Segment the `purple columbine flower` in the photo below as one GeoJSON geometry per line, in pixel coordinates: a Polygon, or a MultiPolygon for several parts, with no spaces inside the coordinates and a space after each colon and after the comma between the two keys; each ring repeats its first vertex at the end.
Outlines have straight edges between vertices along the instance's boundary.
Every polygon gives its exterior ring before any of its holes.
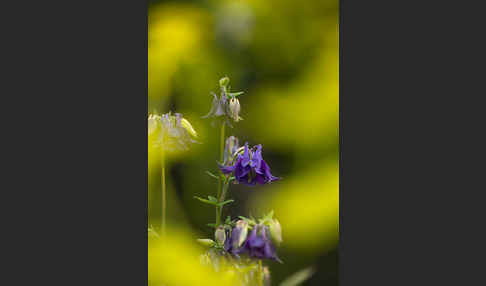
{"type": "Polygon", "coordinates": [[[256,225],[253,229],[249,236],[245,245],[245,248],[248,250],[250,257],[256,258],[260,258],[277,259],[276,252],[275,248],[267,235],[268,227],[261,225],[256,225]]]}
{"type": "Polygon", "coordinates": [[[269,230],[267,226],[260,224],[254,226],[252,231],[246,240],[241,247],[237,248],[234,247],[236,241],[234,241],[239,239],[239,232],[234,229],[231,235],[231,237],[225,245],[225,250],[237,256],[243,253],[247,253],[250,258],[263,259],[271,259],[276,261],[281,262],[276,253],[276,249],[269,236],[268,235],[269,230]]]}
{"type": "Polygon", "coordinates": [[[273,176],[270,171],[270,168],[267,163],[263,160],[262,155],[262,146],[260,145],[255,146],[249,150],[248,147],[248,143],[245,143],[245,148],[243,154],[239,154],[236,161],[233,165],[227,166],[219,166],[220,170],[225,174],[234,173],[235,178],[237,182],[252,186],[252,185],[269,183],[273,181],[279,180],[280,178],[273,176]]]}
{"type": "Polygon", "coordinates": [[[248,222],[241,220],[237,220],[235,227],[231,231],[227,231],[226,236],[229,239],[226,239],[224,245],[224,249],[238,257],[239,253],[243,252],[244,250],[242,247],[246,240],[248,233],[248,222]]]}

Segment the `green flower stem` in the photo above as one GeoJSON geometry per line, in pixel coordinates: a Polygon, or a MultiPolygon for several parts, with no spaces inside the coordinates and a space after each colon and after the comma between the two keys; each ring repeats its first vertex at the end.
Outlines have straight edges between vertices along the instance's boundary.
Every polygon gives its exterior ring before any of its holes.
{"type": "MultiPolygon", "coordinates": [[[[220,134],[220,162],[223,163],[224,157],[225,134],[225,122],[223,121],[221,125],[220,134]]],[[[221,193],[223,187],[223,193],[225,192],[224,189],[222,178],[220,177],[218,182],[218,186],[217,197],[220,203],[221,201],[221,193]]],[[[216,215],[216,226],[220,226],[221,220],[222,207],[220,207],[216,206],[216,211],[215,209],[216,215]]]]}
{"type": "Polygon", "coordinates": [[[220,217],[219,212],[220,214],[220,209],[217,205],[215,208],[216,221],[215,226],[216,224],[216,227],[220,225],[220,217]]]}
{"type": "MultiPolygon", "coordinates": [[[[221,202],[223,202],[225,199],[227,191],[229,187],[229,183],[228,182],[224,182],[223,185],[223,189],[218,201],[221,202]]],[[[220,206],[222,207],[219,207],[218,219],[221,220],[222,212],[224,206],[220,206]]]]}
{"type": "Polygon", "coordinates": [[[162,210],[161,231],[163,237],[165,235],[166,227],[166,189],[165,168],[165,157],[164,150],[162,150],[161,153],[161,175],[162,195],[162,210]]]}
{"type": "Polygon", "coordinates": [[[262,260],[260,258],[258,261],[259,266],[258,269],[259,278],[258,276],[258,284],[259,286],[263,286],[264,275],[263,272],[262,260]]]}
{"type": "Polygon", "coordinates": [[[223,163],[224,157],[225,133],[225,125],[226,125],[224,121],[222,123],[220,134],[220,162],[223,163]]]}

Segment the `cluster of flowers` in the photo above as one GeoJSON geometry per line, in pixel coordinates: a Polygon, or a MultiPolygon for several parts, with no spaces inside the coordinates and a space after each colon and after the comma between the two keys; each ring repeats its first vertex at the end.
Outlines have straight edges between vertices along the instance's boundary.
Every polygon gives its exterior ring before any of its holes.
{"type": "Polygon", "coordinates": [[[228,90],[229,78],[225,77],[220,80],[221,97],[220,95],[219,99],[215,93],[211,92],[213,99],[211,108],[208,114],[202,117],[207,118],[211,117],[216,119],[218,118],[223,119],[224,123],[231,127],[231,120],[237,122],[244,119],[239,115],[241,108],[240,103],[237,97],[244,92],[237,92],[233,93],[228,90]]]}
{"type": "MultiPolygon", "coordinates": [[[[232,221],[228,217],[225,223],[215,226],[215,240],[207,239],[202,239],[198,241],[220,251],[225,255],[229,254],[238,259],[244,256],[250,259],[268,259],[281,262],[277,255],[276,248],[282,241],[281,227],[277,219],[273,219],[273,211],[271,213],[258,221],[253,218],[247,218],[240,216],[240,220],[232,221]]],[[[272,175],[269,165],[264,161],[262,153],[263,149],[261,143],[250,148],[247,142],[240,147],[238,138],[230,135],[225,141],[225,146],[223,156],[223,162],[218,163],[219,169],[226,182],[231,182],[248,186],[263,185],[279,180],[280,178],[272,175]]],[[[215,119],[221,119],[222,124],[227,124],[231,121],[238,122],[242,118],[238,115],[241,110],[239,101],[236,97],[243,92],[231,93],[227,90],[229,79],[223,77],[220,81],[221,94],[219,98],[213,93],[213,100],[211,110],[204,118],[211,117],[215,119]]]]}
{"type": "Polygon", "coordinates": [[[243,220],[238,220],[234,228],[230,230],[225,230],[224,227],[219,227],[216,231],[216,237],[219,243],[223,245],[224,250],[238,257],[242,254],[247,254],[249,258],[262,259],[269,259],[281,262],[276,253],[276,245],[280,244],[282,240],[280,223],[276,219],[271,220],[266,223],[262,222],[258,224],[253,223],[253,226],[250,234],[248,236],[249,224],[248,219],[243,220]],[[224,230],[224,236],[222,234],[224,230]]]}
{"type": "Polygon", "coordinates": [[[189,149],[190,144],[198,142],[192,138],[197,138],[197,133],[187,119],[183,118],[182,114],[176,112],[174,116],[170,112],[162,115],[150,114],[148,118],[148,134],[150,139],[154,139],[153,146],[161,147],[168,151],[185,150],[189,149]]]}
{"type": "MultiPolygon", "coordinates": [[[[234,200],[224,200],[230,183],[252,186],[269,184],[281,178],[272,175],[269,165],[264,161],[262,153],[263,149],[261,143],[252,147],[247,143],[240,147],[238,138],[231,136],[225,139],[224,132],[226,125],[232,127],[231,121],[236,122],[243,120],[239,114],[241,110],[240,103],[237,97],[244,92],[231,93],[229,89],[229,80],[226,76],[219,81],[221,92],[220,98],[212,92],[213,98],[211,110],[204,118],[214,118],[213,123],[220,121],[221,127],[221,144],[225,146],[222,156],[222,162],[218,162],[218,168],[221,173],[217,176],[207,172],[218,180],[218,198],[208,196],[208,199],[196,198],[205,203],[216,206],[216,223],[212,224],[215,228],[214,239],[198,239],[200,243],[209,247],[208,252],[202,256],[202,261],[211,261],[214,267],[216,260],[225,260],[225,263],[233,263],[234,268],[245,261],[256,265],[255,261],[259,260],[259,265],[253,268],[256,274],[251,276],[262,281],[269,281],[269,270],[260,263],[263,258],[281,262],[277,255],[276,249],[282,241],[281,227],[279,222],[273,218],[273,211],[261,219],[247,218],[240,216],[238,220],[232,220],[229,216],[224,223],[220,223],[223,207],[234,200]],[[243,255],[248,259],[242,260],[243,255]],[[230,259],[226,260],[229,255],[230,259]]],[[[154,145],[168,151],[187,150],[192,143],[196,143],[197,134],[188,120],[179,113],[171,114],[170,112],[162,115],[149,115],[148,124],[149,141],[154,145]]],[[[162,185],[163,199],[165,194],[165,180],[162,185]]],[[[162,216],[163,221],[162,228],[164,230],[164,222],[165,212],[162,216]]],[[[157,236],[155,230],[149,233],[157,236]]],[[[163,200],[163,211],[165,204],[163,200]]]]}

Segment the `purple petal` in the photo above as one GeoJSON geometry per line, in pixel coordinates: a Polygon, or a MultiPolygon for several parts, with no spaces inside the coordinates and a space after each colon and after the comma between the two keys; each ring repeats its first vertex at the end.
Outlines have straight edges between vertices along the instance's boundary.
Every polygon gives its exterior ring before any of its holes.
{"type": "Polygon", "coordinates": [[[256,248],[263,247],[265,242],[265,241],[263,238],[263,237],[256,235],[257,227],[259,226],[255,226],[252,232],[252,234],[251,238],[248,239],[249,243],[249,246],[252,248],[256,248]],[[254,236],[253,234],[254,232],[254,236]]]}
{"type": "Polygon", "coordinates": [[[255,152],[253,154],[252,161],[251,159],[250,166],[254,168],[256,169],[254,170],[260,170],[261,167],[262,155],[261,153],[262,147],[261,145],[257,145],[256,148],[257,148],[255,152]]]}
{"type": "Polygon", "coordinates": [[[181,127],[182,127],[181,123],[182,115],[181,113],[175,113],[176,121],[176,126],[181,127]]]}
{"type": "MultiPolygon", "coordinates": [[[[224,249],[225,251],[229,251],[231,250],[231,246],[230,239],[226,239],[224,245],[224,249]]],[[[230,233],[229,235],[229,231],[226,231],[226,237],[229,237],[230,233]]]]}
{"type": "Polygon", "coordinates": [[[266,242],[264,248],[263,247],[264,255],[264,256],[271,259],[275,257],[276,257],[276,253],[275,249],[271,244],[270,242],[266,242]]]}
{"type": "Polygon", "coordinates": [[[222,99],[218,101],[216,109],[214,114],[216,115],[214,116],[220,116],[225,114],[226,98],[224,95],[220,98],[222,99]]]}
{"type": "Polygon", "coordinates": [[[239,183],[244,184],[249,186],[253,186],[256,185],[256,178],[252,178],[251,180],[249,173],[245,174],[247,175],[241,177],[238,179],[239,183]]]}
{"type": "Polygon", "coordinates": [[[218,166],[222,173],[224,174],[228,174],[233,172],[234,170],[235,172],[235,165],[231,166],[223,166],[218,163],[218,166]]]}
{"type": "Polygon", "coordinates": [[[261,174],[259,174],[257,173],[255,178],[256,182],[263,185],[263,184],[267,183],[267,181],[265,177],[261,174]]]}
{"type": "Polygon", "coordinates": [[[267,237],[267,233],[268,227],[264,226],[262,226],[261,229],[261,235],[264,240],[268,240],[267,237]]]}
{"type": "Polygon", "coordinates": [[[246,141],[245,145],[245,149],[244,153],[242,157],[242,161],[241,162],[242,166],[246,167],[249,163],[250,162],[250,158],[248,148],[248,144],[246,141]]]}
{"type": "Polygon", "coordinates": [[[281,179],[278,177],[276,177],[271,174],[270,169],[267,163],[263,160],[262,161],[262,167],[261,169],[264,173],[266,180],[269,182],[275,181],[281,179]]]}
{"type": "Polygon", "coordinates": [[[247,181],[248,179],[248,175],[251,169],[249,166],[243,167],[241,161],[238,165],[238,163],[234,165],[235,167],[235,175],[236,179],[240,182],[246,178],[247,181]]]}

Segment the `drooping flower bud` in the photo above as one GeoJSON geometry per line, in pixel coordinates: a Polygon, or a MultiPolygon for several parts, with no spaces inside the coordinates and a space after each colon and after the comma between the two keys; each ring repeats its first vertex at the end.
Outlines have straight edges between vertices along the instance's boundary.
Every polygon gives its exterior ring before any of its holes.
{"type": "Polygon", "coordinates": [[[233,245],[232,245],[234,249],[241,247],[245,241],[247,237],[248,233],[248,222],[244,220],[238,220],[234,229],[233,228],[232,237],[232,241],[233,245]]]}
{"type": "Polygon", "coordinates": [[[213,99],[210,111],[204,116],[201,118],[209,118],[209,117],[217,119],[222,120],[223,124],[226,124],[231,127],[230,118],[237,122],[243,119],[239,116],[240,110],[240,105],[239,101],[236,97],[244,93],[242,92],[230,92],[228,85],[230,81],[228,77],[223,77],[225,78],[220,79],[219,83],[221,91],[221,95],[218,97],[215,93],[211,92],[213,99]]]}
{"type": "Polygon", "coordinates": [[[225,109],[226,103],[226,96],[223,96],[220,98],[217,97],[216,94],[212,93],[213,97],[212,105],[211,106],[211,110],[209,111],[210,112],[201,118],[216,117],[226,115],[225,109]]]}
{"type": "Polygon", "coordinates": [[[197,137],[197,134],[188,120],[184,118],[181,119],[181,124],[184,129],[190,134],[194,137],[197,137]]]}
{"type": "Polygon", "coordinates": [[[277,246],[282,242],[282,237],[281,226],[278,220],[276,219],[272,219],[269,224],[270,238],[274,241],[277,246]]]}
{"type": "Polygon", "coordinates": [[[235,152],[238,150],[239,146],[239,141],[237,137],[233,136],[229,136],[226,141],[224,156],[224,165],[231,165],[234,157],[235,152]]]}
{"type": "Polygon", "coordinates": [[[226,232],[223,226],[218,226],[218,227],[215,232],[215,238],[216,242],[220,245],[224,245],[224,244],[226,240],[226,232]]]}
{"type": "Polygon", "coordinates": [[[237,122],[242,119],[239,116],[240,108],[240,104],[238,99],[234,97],[233,96],[230,100],[228,107],[229,107],[229,112],[228,112],[231,118],[236,122],[237,122]]]}
{"type": "Polygon", "coordinates": [[[220,79],[219,82],[220,87],[226,87],[229,83],[230,79],[228,77],[224,77],[220,79]]]}
{"type": "Polygon", "coordinates": [[[215,242],[213,240],[209,239],[197,239],[197,243],[198,242],[204,246],[211,247],[215,245],[215,242]]]}
{"type": "Polygon", "coordinates": [[[276,249],[267,236],[267,227],[263,225],[259,224],[254,226],[252,231],[249,236],[245,244],[245,247],[248,252],[250,257],[262,259],[263,258],[273,259],[279,261],[279,260],[276,254],[276,249]]]}

